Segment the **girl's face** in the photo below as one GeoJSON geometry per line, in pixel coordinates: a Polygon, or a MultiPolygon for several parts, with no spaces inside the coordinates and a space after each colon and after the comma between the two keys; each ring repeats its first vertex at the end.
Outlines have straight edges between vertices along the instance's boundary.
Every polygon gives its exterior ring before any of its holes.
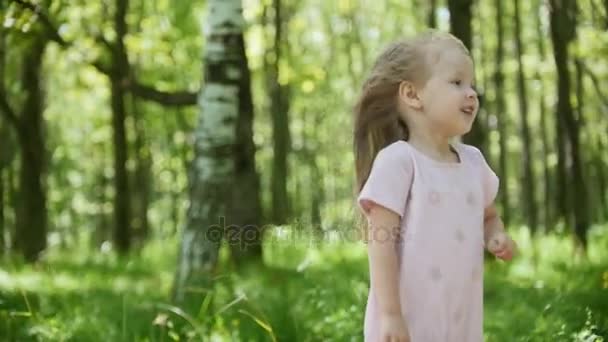
{"type": "Polygon", "coordinates": [[[431,75],[419,94],[423,111],[432,125],[443,134],[449,137],[462,135],[470,131],[478,110],[479,102],[473,85],[474,79],[474,68],[471,58],[458,48],[448,47],[438,51],[435,63],[430,66],[431,75]]]}

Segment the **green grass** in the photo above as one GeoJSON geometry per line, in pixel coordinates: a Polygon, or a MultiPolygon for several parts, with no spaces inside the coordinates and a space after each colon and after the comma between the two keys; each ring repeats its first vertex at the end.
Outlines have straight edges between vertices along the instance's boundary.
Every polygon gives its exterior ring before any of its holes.
{"type": "MultiPolygon", "coordinates": [[[[329,243],[312,245],[288,235],[272,235],[265,249],[265,266],[236,274],[223,264],[212,292],[201,292],[197,310],[186,312],[169,304],[167,298],[171,285],[175,260],[175,249],[166,250],[168,245],[177,246],[177,241],[153,242],[139,254],[123,261],[108,253],[66,252],[54,251],[47,255],[42,263],[34,266],[6,261],[0,268],[0,340],[5,341],[200,341],[321,341],[361,341],[364,306],[367,296],[368,277],[365,245],[358,243],[329,243]]],[[[592,231],[588,260],[574,257],[569,239],[554,235],[537,240],[537,266],[533,263],[532,247],[524,231],[515,235],[523,252],[515,262],[508,264],[488,258],[485,276],[485,327],[486,341],[608,341],[608,237],[607,228],[592,231]]],[[[225,261],[226,250],[221,250],[225,261]]]]}

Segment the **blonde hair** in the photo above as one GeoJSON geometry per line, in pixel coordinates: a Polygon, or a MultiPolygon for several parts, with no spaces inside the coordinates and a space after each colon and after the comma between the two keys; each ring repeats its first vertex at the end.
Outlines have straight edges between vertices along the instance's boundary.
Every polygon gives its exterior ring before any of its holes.
{"type": "MultiPolygon", "coordinates": [[[[430,31],[411,39],[403,39],[389,44],[377,58],[368,77],[363,83],[360,95],[354,108],[354,126],[353,145],[356,175],[356,196],[362,189],[369,175],[373,161],[380,150],[398,140],[409,140],[409,130],[406,123],[400,115],[398,104],[398,94],[400,83],[404,81],[409,81],[420,87],[424,85],[430,76],[431,68],[439,58],[439,52],[448,46],[458,48],[468,55],[468,50],[460,40],[451,34],[434,31],[430,31]]],[[[359,223],[364,220],[361,214],[359,223]]]]}

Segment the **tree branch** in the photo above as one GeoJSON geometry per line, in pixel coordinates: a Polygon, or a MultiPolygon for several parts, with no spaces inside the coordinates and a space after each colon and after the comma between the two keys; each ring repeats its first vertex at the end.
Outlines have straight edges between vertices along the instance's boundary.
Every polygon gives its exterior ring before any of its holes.
{"type": "Polygon", "coordinates": [[[198,94],[196,93],[186,91],[166,92],[157,90],[153,87],[141,84],[136,81],[132,81],[130,84],[130,89],[133,94],[143,99],[153,101],[168,106],[175,106],[196,105],[198,94]]]}
{"type": "Polygon", "coordinates": [[[40,19],[47,28],[48,29],[47,33],[52,41],[54,41],[60,45],[64,47],[70,45],[59,35],[58,30],[47,15],[46,15],[41,7],[35,4],[22,0],[10,0],[13,2],[18,4],[22,7],[31,11],[35,13],[40,19]]]}
{"type": "Polygon", "coordinates": [[[86,33],[93,37],[95,41],[99,43],[104,46],[107,50],[113,53],[113,52],[115,48],[112,42],[108,41],[100,32],[94,33],[87,30],[86,33]]]}
{"type": "Polygon", "coordinates": [[[101,73],[107,76],[110,76],[111,74],[111,68],[105,65],[99,60],[96,60],[92,62],[91,61],[91,65],[101,73]]]}
{"type": "MultiPolygon", "coordinates": [[[[141,84],[135,80],[129,81],[129,89],[137,96],[143,99],[153,101],[168,106],[176,106],[195,105],[197,102],[197,93],[185,91],[167,92],[161,91],[149,86],[141,84]]],[[[59,44],[63,47],[73,46],[73,42],[66,41],[61,36],[55,26],[40,6],[29,2],[25,0],[9,0],[37,14],[49,31],[47,33],[51,39],[59,44]]],[[[97,59],[90,64],[103,74],[110,76],[112,69],[97,59]]],[[[95,40],[103,45],[111,51],[111,53],[117,53],[113,43],[109,42],[101,35],[94,35],[95,40]]],[[[8,104],[4,98],[4,103],[0,103],[1,107],[5,113],[4,107],[8,104]]],[[[14,114],[14,112],[7,112],[7,115],[14,114]]],[[[15,115],[13,119],[18,119],[15,115]]]]}

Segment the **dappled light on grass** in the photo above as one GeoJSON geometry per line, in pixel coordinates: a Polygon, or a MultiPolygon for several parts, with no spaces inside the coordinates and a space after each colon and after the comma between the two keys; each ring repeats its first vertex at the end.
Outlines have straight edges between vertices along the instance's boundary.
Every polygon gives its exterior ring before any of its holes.
{"type": "Polygon", "coordinates": [[[510,264],[499,261],[487,263],[486,268],[485,301],[486,305],[484,322],[487,341],[509,341],[504,337],[512,334],[524,340],[537,341],[604,341],[608,336],[608,291],[602,287],[601,280],[602,275],[608,268],[608,239],[599,228],[589,233],[595,236],[588,252],[589,257],[587,261],[574,255],[571,238],[549,235],[533,242],[537,249],[537,262],[533,261],[532,244],[526,229],[515,232],[514,238],[518,241],[521,255],[510,264]]]}
{"type": "MultiPolygon", "coordinates": [[[[234,273],[223,258],[212,289],[190,289],[202,298],[193,312],[173,305],[168,300],[172,279],[175,250],[166,250],[167,243],[153,242],[138,255],[122,261],[110,255],[98,254],[53,254],[37,267],[11,263],[0,267],[0,335],[5,339],[23,339],[97,341],[117,340],[134,341],[210,340],[225,341],[253,340],[271,341],[362,340],[363,316],[368,288],[366,244],[354,241],[313,241],[308,234],[295,233],[292,228],[286,227],[265,244],[263,266],[256,266],[239,274],[234,273]]],[[[485,341],[601,341],[600,336],[608,336],[608,290],[605,285],[608,278],[608,237],[596,231],[587,261],[572,258],[569,238],[551,235],[534,242],[539,251],[537,265],[533,262],[529,238],[523,230],[512,232],[521,247],[521,254],[512,264],[487,258],[485,278],[485,341]]]]}
{"type": "Polygon", "coordinates": [[[359,241],[355,241],[350,234],[337,231],[323,232],[322,234],[311,232],[307,230],[299,230],[295,227],[287,225],[272,228],[266,233],[264,243],[264,263],[269,266],[293,269],[301,272],[310,267],[321,268],[334,267],[336,263],[346,260],[359,260],[367,257],[366,245],[359,241]]]}

